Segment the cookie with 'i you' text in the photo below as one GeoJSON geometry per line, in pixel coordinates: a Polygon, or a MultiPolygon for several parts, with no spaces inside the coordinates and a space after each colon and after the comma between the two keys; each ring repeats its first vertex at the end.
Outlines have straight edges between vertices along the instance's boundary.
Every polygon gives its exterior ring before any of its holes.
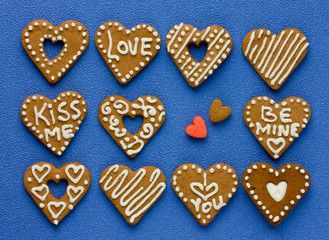
{"type": "Polygon", "coordinates": [[[166,180],[162,171],[158,168],[150,166],[143,167],[134,172],[129,168],[125,166],[116,164],[105,169],[101,174],[99,183],[103,191],[130,225],[135,225],[162,195],[166,187],[166,180]]]}
{"type": "Polygon", "coordinates": [[[211,75],[222,63],[230,55],[233,44],[231,36],[223,27],[212,25],[201,31],[197,30],[194,26],[182,23],[174,26],[168,33],[166,39],[167,51],[191,87],[197,87],[211,75]],[[189,50],[189,46],[192,44],[198,46],[202,43],[207,43],[207,51],[203,60],[199,62],[194,59],[189,50]]]}
{"type": "Polygon", "coordinates": [[[100,123],[115,141],[131,159],[137,156],[146,144],[160,128],[165,120],[166,112],[164,106],[160,100],[154,96],[143,96],[131,102],[121,96],[115,95],[114,96],[110,96],[103,100],[99,107],[98,115],[100,123]],[[137,116],[142,116],[143,118],[142,126],[140,128],[135,134],[131,134],[127,129],[123,121],[123,118],[128,116],[133,119],[137,116]]]}
{"type": "Polygon", "coordinates": [[[61,155],[66,149],[72,139],[75,135],[84,119],[87,112],[87,105],[85,100],[79,93],[71,91],[60,93],[53,101],[44,96],[40,95],[33,95],[24,100],[21,107],[21,118],[26,127],[45,145],[56,155],[61,155]]]}
{"type": "Polygon", "coordinates": [[[127,30],[125,26],[118,22],[112,21],[102,24],[97,31],[95,37],[95,43],[102,57],[117,80],[122,84],[126,84],[136,75],[149,64],[159,51],[161,44],[161,39],[156,29],[148,24],[139,24],[128,30],[127,30]]]}
{"type": "Polygon", "coordinates": [[[42,20],[36,20],[29,23],[23,31],[21,37],[22,44],[28,55],[44,76],[50,83],[55,84],[66,74],[85,51],[89,43],[89,35],[85,26],[76,21],[67,21],[56,27],[48,21],[42,20]],[[44,44],[46,40],[51,40],[52,43],[61,42],[63,43],[63,48],[55,58],[51,59],[48,59],[44,44]]]}
{"type": "Polygon", "coordinates": [[[46,216],[53,224],[57,225],[77,204],[81,200],[88,190],[91,182],[91,175],[88,169],[82,164],[75,162],[68,163],[59,168],[54,167],[52,164],[45,162],[39,162],[29,167],[24,176],[24,185],[27,191],[35,202],[46,216]],[[62,180],[66,180],[68,184],[67,188],[63,196],[59,199],[52,194],[49,187],[49,180],[58,183],[62,180]]]}
{"type": "Polygon", "coordinates": [[[279,158],[283,153],[299,135],[306,126],[310,119],[311,115],[311,110],[309,104],[304,99],[296,97],[289,97],[283,100],[279,103],[277,103],[272,99],[266,96],[259,97],[255,97],[246,104],[243,115],[245,123],[249,128],[259,142],[268,153],[270,155],[275,159],[279,158]]]}
{"type": "Polygon", "coordinates": [[[209,224],[221,209],[221,208],[225,206],[235,193],[238,186],[238,178],[234,169],[229,165],[222,163],[218,163],[213,165],[206,170],[195,164],[187,163],[178,167],[172,175],[171,183],[174,190],[178,196],[187,207],[199,224],[205,226],[209,224]]]}
{"type": "Polygon", "coordinates": [[[276,90],[280,88],[297,66],[298,66],[305,56],[307,52],[309,44],[304,34],[300,30],[292,28],[282,30],[278,35],[275,35],[266,29],[257,29],[250,32],[244,38],[242,45],[242,50],[246,58],[261,77],[272,89],[276,90]]]}
{"type": "Polygon", "coordinates": [[[243,174],[242,179],[242,185],[252,200],[272,226],[278,225],[296,205],[306,193],[309,189],[310,185],[310,176],[306,169],[296,164],[289,163],[283,166],[279,169],[275,169],[271,165],[264,163],[256,163],[248,167],[243,174]]]}

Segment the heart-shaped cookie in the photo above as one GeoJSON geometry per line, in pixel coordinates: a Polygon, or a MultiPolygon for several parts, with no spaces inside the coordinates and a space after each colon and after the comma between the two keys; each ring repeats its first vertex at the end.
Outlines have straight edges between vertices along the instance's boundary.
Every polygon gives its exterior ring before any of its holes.
{"type": "Polygon", "coordinates": [[[221,100],[217,99],[215,99],[212,103],[210,109],[209,114],[211,122],[216,123],[224,120],[230,116],[232,112],[230,107],[226,106],[223,107],[222,104],[221,100]]]}
{"type": "Polygon", "coordinates": [[[264,96],[260,97],[255,97],[247,103],[244,109],[244,120],[246,124],[257,139],[264,148],[272,157],[276,159],[288,148],[295,138],[297,138],[302,130],[309,121],[311,114],[311,110],[307,102],[303,99],[296,97],[289,97],[283,100],[279,103],[275,103],[275,101],[268,97],[264,96]]]}
{"type": "Polygon", "coordinates": [[[176,193],[187,207],[199,224],[205,226],[209,224],[220,210],[232,197],[236,191],[238,186],[238,178],[234,169],[229,165],[222,163],[215,164],[206,170],[204,170],[197,165],[188,163],[178,167],[173,174],[171,180],[172,186],[176,193]]]}
{"type": "Polygon", "coordinates": [[[308,190],[310,185],[310,177],[306,169],[296,164],[287,164],[277,170],[270,165],[265,163],[257,163],[248,167],[243,174],[242,179],[242,184],[245,190],[256,205],[272,226],[278,225],[288,214],[305,194],[308,190]]]}
{"type": "Polygon", "coordinates": [[[166,188],[166,180],[164,175],[160,169],[155,167],[149,166],[143,167],[134,172],[128,167],[121,165],[113,165],[104,170],[101,175],[99,183],[103,191],[119,211],[128,223],[134,226],[161,196],[166,188]]]}
{"type": "Polygon", "coordinates": [[[75,162],[67,163],[58,169],[51,164],[46,162],[39,162],[29,167],[24,176],[24,185],[26,189],[35,202],[50,221],[56,225],[72,210],[83,197],[85,195],[89,188],[91,180],[91,175],[88,169],[82,164],[75,162]],[[64,195],[59,199],[53,196],[49,188],[48,184],[51,180],[57,183],[61,180],[67,180],[68,185],[64,195]]]}
{"type": "Polygon", "coordinates": [[[207,135],[207,130],[206,125],[204,121],[200,116],[196,116],[193,120],[193,124],[187,126],[185,130],[188,135],[195,138],[205,138],[207,135]]]}
{"type": "Polygon", "coordinates": [[[155,28],[147,24],[140,24],[128,30],[120,23],[111,21],[103,24],[97,30],[95,37],[95,43],[101,55],[115,77],[122,84],[126,84],[137,74],[150,63],[160,49],[161,41],[159,34],[155,28]]]}
{"type": "Polygon", "coordinates": [[[268,29],[257,29],[250,32],[244,38],[242,45],[242,50],[245,56],[250,63],[261,77],[271,88],[275,90],[279,89],[293,71],[303,59],[307,52],[309,43],[307,41],[303,33],[297,29],[290,28],[282,30],[278,35],[272,34],[268,29]]]}
{"type": "Polygon", "coordinates": [[[67,147],[72,139],[75,135],[87,112],[87,106],[84,98],[79,93],[71,91],[60,93],[55,100],[51,100],[46,97],[39,95],[34,95],[25,99],[21,107],[21,118],[23,122],[34,135],[55,154],[61,155],[67,147]]]}
{"type": "Polygon", "coordinates": [[[167,50],[173,60],[191,87],[197,87],[213,73],[222,63],[228,57],[231,52],[233,44],[230,34],[222,27],[213,25],[208,27],[202,31],[198,30],[193,26],[182,23],[174,26],[167,35],[166,39],[167,50]],[[206,43],[208,46],[206,55],[201,62],[196,61],[190,53],[189,49],[189,45],[194,44],[199,47],[200,43],[206,43]]]}
{"type": "Polygon", "coordinates": [[[89,35],[85,26],[78,22],[74,21],[68,21],[64,22],[58,27],[53,26],[50,22],[43,20],[37,20],[29,23],[23,31],[21,36],[22,44],[28,55],[49,82],[53,84],[57,83],[71,68],[84,52],[88,46],[89,40],[89,35]],[[44,42],[48,39],[55,43],[59,41],[63,42],[63,48],[59,54],[53,59],[49,59],[45,51],[44,42]]]}
{"type": "Polygon", "coordinates": [[[111,136],[130,158],[136,157],[145,145],[161,127],[165,119],[166,112],[162,102],[157,98],[153,96],[143,96],[132,102],[130,102],[126,99],[120,96],[115,95],[107,98],[100,104],[98,113],[99,121],[105,129],[111,136]],[[134,119],[137,116],[143,116],[143,122],[141,127],[135,134],[131,134],[126,128],[123,121],[123,117],[128,116],[134,119]]]}

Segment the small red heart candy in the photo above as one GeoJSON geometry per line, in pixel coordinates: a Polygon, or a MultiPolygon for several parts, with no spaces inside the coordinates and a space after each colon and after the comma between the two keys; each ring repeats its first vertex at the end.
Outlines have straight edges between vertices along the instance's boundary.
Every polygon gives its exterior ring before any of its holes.
{"type": "Polygon", "coordinates": [[[186,133],[190,136],[196,138],[205,138],[207,135],[207,130],[206,125],[204,121],[200,116],[196,116],[193,120],[193,124],[190,125],[186,127],[186,133]]]}

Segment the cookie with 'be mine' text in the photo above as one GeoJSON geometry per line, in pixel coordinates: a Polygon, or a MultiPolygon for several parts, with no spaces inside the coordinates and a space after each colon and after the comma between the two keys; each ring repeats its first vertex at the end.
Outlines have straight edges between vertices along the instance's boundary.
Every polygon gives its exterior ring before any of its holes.
{"type": "Polygon", "coordinates": [[[77,204],[81,200],[88,190],[91,182],[91,175],[88,169],[82,164],[75,162],[68,163],[59,168],[54,167],[52,164],[45,162],[39,162],[29,167],[24,176],[24,185],[27,191],[35,202],[46,216],[53,224],[57,225],[77,204]],[[49,187],[49,180],[58,183],[62,180],[66,180],[68,184],[64,195],[59,199],[52,194],[49,187]]]}
{"type": "Polygon", "coordinates": [[[142,149],[160,128],[165,120],[166,112],[164,106],[160,100],[153,96],[143,96],[132,102],[129,101],[121,96],[114,95],[107,98],[100,104],[98,114],[99,120],[103,127],[130,158],[133,158],[139,154],[142,149]],[[142,126],[140,128],[135,134],[131,134],[127,129],[123,121],[123,118],[128,116],[133,119],[137,116],[142,116],[143,118],[142,126]]]}
{"type": "Polygon", "coordinates": [[[199,224],[205,226],[209,224],[221,209],[221,208],[225,206],[235,193],[238,186],[238,178],[234,169],[229,165],[222,163],[215,164],[208,168],[208,170],[204,170],[199,166],[191,163],[187,163],[178,167],[173,174],[171,180],[172,186],[178,196],[187,207],[199,224]]]}
{"type": "Polygon", "coordinates": [[[250,32],[244,38],[242,45],[242,50],[246,58],[261,77],[272,89],[276,90],[280,88],[297,66],[298,66],[305,56],[307,52],[309,44],[305,36],[300,30],[292,28],[282,30],[278,35],[272,34],[268,29],[257,29],[250,32]]]}
{"type": "Polygon", "coordinates": [[[246,104],[243,114],[245,123],[249,128],[259,142],[268,153],[271,156],[276,159],[280,157],[283,153],[299,135],[306,126],[310,119],[311,115],[311,110],[309,104],[303,99],[296,97],[289,97],[278,103],[266,96],[255,97],[246,104]]]}
{"type": "Polygon", "coordinates": [[[26,127],[45,145],[56,155],[61,155],[66,149],[72,139],[75,135],[85,117],[87,110],[87,105],[85,100],[79,93],[71,91],[60,93],[53,101],[44,96],[40,95],[33,95],[24,100],[21,107],[21,118],[26,127]]]}
{"type": "Polygon", "coordinates": [[[104,170],[101,175],[99,183],[103,191],[130,225],[135,225],[162,195],[166,187],[166,180],[162,171],[158,168],[150,166],[143,167],[134,172],[128,167],[121,165],[113,165],[104,170]]]}
{"type": "Polygon", "coordinates": [[[264,163],[256,163],[248,167],[243,174],[242,179],[242,184],[245,190],[255,204],[266,218],[271,225],[274,226],[278,225],[296,205],[306,193],[309,189],[310,185],[310,177],[306,169],[296,164],[287,164],[278,169],[273,168],[271,165],[264,163]]]}
{"type": "Polygon", "coordinates": [[[197,30],[194,26],[182,23],[174,26],[168,33],[166,39],[167,51],[191,87],[197,87],[213,73],[231,53],[233,43],[230,35],[223,27],[212,25],[201,31],[197,30]],[[192,44],[198,46],[202,43],[207,43],[207,51],[203,60],[199,62],[194,59],[189,50],[189,46],[192,44]]]}
{"type": "Polygon", "coordinates": [[[21,37],[22,44],[28,55],[44,76],[50,83],[55,84],[66,74],[85,51],[89,42],[89,35],[85,26],[76,21],[67,21],[56,27],[48,21],[42,20],[36,20],[29,23],[23,31],[21,37]],[[48,58],[45,48],[45,41],[51,40],[53,44],[59,42],[63,42],[63,47],[59,54],[55,58],[51,59],[48,58]]]}
{"type": "Polygon", "coordinates": [[[140,24],[128,30],[127,30],[125,26],[118,22],[111,21],[103,24],[97,30],[95,37],[95,43],[102,57],[117,80],[122,84],[126,84],[136,75],[149,64],[159,51],[161,44],[161,39],[156,29],[148,24],[140,24]]]}

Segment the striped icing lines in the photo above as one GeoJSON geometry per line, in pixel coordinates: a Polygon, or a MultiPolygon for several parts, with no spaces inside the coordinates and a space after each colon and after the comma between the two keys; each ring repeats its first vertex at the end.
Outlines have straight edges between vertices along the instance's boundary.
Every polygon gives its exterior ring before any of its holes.
{"type": "Polygon", "coordinates": [[[180,70],[187,81],[192,87],[196,87],[199,85],[211,75],[228,56],[230,54],[232,47],[232,40],[228,32],[224,28],[217,26],[210,26],[202,31],[197,30],[194,26],[181,23],[181,24],[174,26],[167,35],[167,50],[175,63],[180,70]],[[194,44],[198,46],[202,42],[207,43],[207,54],[201,62],[196,61],[190,53],[188,46],[194,44]]]}
{"type": "Polygon", "coordinates": [[[272,34],[268,29],[258,29],[254,30],[247,35],[243,41],[242,48],[244,55],[253,66],[263,79],[271,88],[276,89],[280,88],[281,86],[301,61],[307,53],[308,43],[303,33],[299,30],[290,28],[282,31],[277,35],[272,34]]]}

